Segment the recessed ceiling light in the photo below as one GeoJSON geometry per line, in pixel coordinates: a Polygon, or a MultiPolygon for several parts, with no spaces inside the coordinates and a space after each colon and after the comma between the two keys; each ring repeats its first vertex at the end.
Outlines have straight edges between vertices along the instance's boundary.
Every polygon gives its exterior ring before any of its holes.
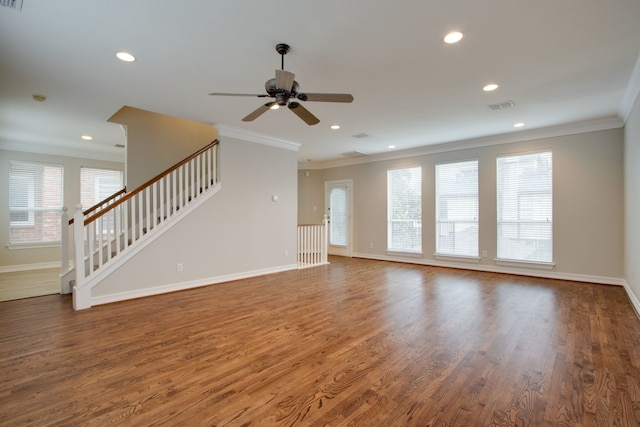
{"type": "Polygon", "coordinates": [[[93,137],[89,135],[83,135],[80,137],[84,140],[85,140],[89,141],[93,139],[93,137]]]}
{"type": "Polygon", "coordinates": [[[338,125],[331,125],[330,128],[334,130],[340,129],[340,126],[338,125]]]}
{"type": "Polygon", "coordinates": [[[484,91],[488,92],[496,90],[499,87],[498,84],[492,83],[485,85],[483,88],[484,91]]]}
{"type": "Polygon", "coordinates": [[[451,44],[459,42],[463,37],[463,33],[456,31],[447,34],[444,38],[444,42],[448,44],[451,44]]]}
{"type": "Polygon", "coordinates": [[[136,60],[136,58],[131,54],[127,52],[122,51],[116,53],[116,57],[122,61],[127,62],[132,62],[136,60]]]}
{"type": "Polygon", "coordinates": [[[393,149],[397,147],[394,145],[389,145],[388,147],[389,149],[393,149]]]}
{"type": "Polygon", "coordinates": [[[518,123],[514,123],[513,127],[518,128],[523,127],[526,125],[522,122],[516,122],[518,123]]]}

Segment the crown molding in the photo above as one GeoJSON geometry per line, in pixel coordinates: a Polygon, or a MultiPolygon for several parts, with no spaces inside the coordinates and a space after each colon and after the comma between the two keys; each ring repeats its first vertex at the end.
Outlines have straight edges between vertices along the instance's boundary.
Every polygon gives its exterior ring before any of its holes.
{"type": "Polygon", "coordinates": [[[302,144],[282,139],[263,135],[236,128],[215,124],[213,126],[217,129],[220,136],[234,138],[246,141],[297,152],[302,144]]]}
{"type": "Polygon", "coordinates": [[[539,139],[619,128],[625,124],[618,116],[609,116],[591,120],[569,123],[548,127],[518,131],[444,143],[434,144],[410,149],[371,155],[365,157],[331,160],[320,162],[299,162],[298,169],[316,170],[389,160],[463,150],[539,139]]]}
{"type": "Polygon", "coordinates": [[[77,147],[55,145],[51,145],[23,142],[0,140],[0,149],[14,151],[66,157],[79,158],[124,163],[126,156],[124,149],[119,149],[117,153],[110,147],[100,150],[90,150],[85,148],[77,147]]]}

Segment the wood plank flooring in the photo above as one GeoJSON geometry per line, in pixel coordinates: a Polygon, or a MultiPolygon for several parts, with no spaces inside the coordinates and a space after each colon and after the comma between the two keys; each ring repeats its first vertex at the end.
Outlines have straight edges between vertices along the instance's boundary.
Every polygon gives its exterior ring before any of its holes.
{"type": "Polygon", "coordinates": [[[640,426],[640,324],[622,287],[597,285],[355,259],[333,257],[329,266],[288,272],[96,307],[78,313],[72,310],[70,296],[55,295],[0,303],[0,426],[46,425],[277,426],[640,426]]]}

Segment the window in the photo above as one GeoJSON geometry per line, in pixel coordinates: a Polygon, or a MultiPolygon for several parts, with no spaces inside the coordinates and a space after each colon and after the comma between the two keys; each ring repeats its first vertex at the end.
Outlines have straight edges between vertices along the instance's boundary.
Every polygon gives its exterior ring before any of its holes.
{"type": "Polygon", "coordinates": [[[537,262],[552,262],[552,152],[541,152],[532,154],[498,157],[497,162],[497,256],[502,259],[537,262]]]}
{"type": "Polygon", "coordinates": [[[411,168],[388,170],[388,250],[404,252],[422,252],[422,220],[421,167],[413,167],[411,168]]]}
{"type": "Polygon", "coordinates": [[[61,166],[11,161],[10,166],[9,189],[10,243],[37,243],[56,242],[60,240],[60,216],[63,199],[63,170],[61,166]]]}
{"type": "Polygon", "coordinates": [[[478,257],[478,160],[441,164],[436,165],[436,253],[448,255],[478,257]]]}
{"type": "Polygon", "coordinates": [[[329,245],[340,246],[346,246],[347,242],[347,211],[348,195],[347,191],[348,187],[346,186],[335,186],[330,189],[329,198],[330,196],[329,241],[329,245]]]}
{"type": "Polygon", "coordinates": [[[119,191],[123,188],[123,173],[118,170],[98,169],[82,167],[80,180],[81,182],[81,204],[84,210],[93,206],[119,191]]]}

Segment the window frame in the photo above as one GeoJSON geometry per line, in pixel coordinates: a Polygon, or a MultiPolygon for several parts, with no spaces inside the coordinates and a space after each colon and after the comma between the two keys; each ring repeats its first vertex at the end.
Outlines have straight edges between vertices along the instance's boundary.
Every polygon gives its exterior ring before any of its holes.
{"type": "MultiPolygon", "coordinates": [[[[550,149],[538,151],[506,154],[497,156],[496,161],[496,261],[497,265],[528,267],[546,269],[552,269],[555,265],[554,260],[553,217],[553,200],[554,196],[553,185],[553,151],[550,149]],[[500,162],[506,158],[521,158],[529,156],[538,156],[544,154],[549,154],[549,178],[548,189],[528,189],[528,191],[518,192],[519,197],[522,193],[526,196],[537,195],[537,196],[544,195],[548,200],[548,208],[550,211],[545,220],[538,220],[527,218],[522,220],[510,218],[504,221],[503,207],[501,205],[505,200],[501,193],[502,173],[500,162]],[[504,248],[501,244],[501,237],[502,226],[512,224],[518,225],[519,235],[523,225],[548,224],[549,226],[548,236],[549,234],[550,257],[546,259],[529,259],[515,256],[513,252],[509,255],[504,253],[504,248]]],[[[544,240],[538,238],[536,239],[528,239],[532,242],[544,240]]],[[[524,211],[518,210],[516,215],[520,216],[524,211]]]]}
{"type": "Polygon", "coordinates": [[[480,203],[479,190],[479,158],[472,159],[456,160],[436,163],[434,167],[435,187],[434,185],[435,201],[434,205],[435,211],[435,252],[434,256],[438,259],[453,259],[462,261],[479,262],[479,207],[480,203]],[[440,185],[442,177],[439,172],[441,167],[455,165],[470,164],[475,163],[475,192],[470,192],[458,195],[458,197],[454,194],[440,194],[440,185]],[[455,250],[450,252],[444,251],[440,244],[442,231],[440,225],[447,224],[454,224],[454,233],[457,223],[464,224],[469,224],[471,227],[475,227],[475,253],[456,252],[455,250]],[[442,208],[441,203],[442,199],[454,200],[461,199],[471,199],[475,201],[475,210],[473,219],[456,220],[443,220],[441,217],[442,208]]]}
{"type": "Polygon", "coordinates": [[[422,208],[423,202],[422,198],[423,194],[423,167],[419,165],[414,165],[402,167],[387,169],[387,233],[386,252],[392,254],[396,253],[399,254],[422,255],[423,251],[423,219],[422,208]],[[414,218],[400,219],[392,218],[394,210],[393,200],[394,196],[392,189],[392,173],[403,170],[411,170],[416,168],[419,172],[419,194],[417,200],[419,203],[420,209],[419,218],[414,218]],[[398,221],[414,223],[414,227],[419,229],[419,235],[417,239],[419,246],[416,250],[408,247],[395,247],[391,245],[394,243],[393,230],[393,223],[398,221]]]}
{"type": "Polygon", "coordinates": [[[9,242],[7,246],[9,249],[31,247],[56,246],[60,244],[62,231],[60,217],[64,203],[64,165],[24,160],[9,160],[9,169],[8,209],[9,217],[8,226],[9,242]],[[16,205],[16,195],[14,191],[24,191],[27,187],[26,206],[16,205]],[[46,175],[46,169],[55,169],[55,178],[59,180],[55,187],[51,187],[52,182],[46,175]],[[27,212],[27,220],[11,220],[13,213],[27,212]],[[58,198],[56,206],[45,206],[53,196],[58,198]],[[36,234],[37,239],[27,237],[30,231],[36,234]],[[53,232],[58,234],[54,238],[46,238],[53,232]],[[53,218],[44,216],[51,213],[55,214],[53,218]],[[57,224],[52,229],[51,224],[57,224]],[[16,183],[17,179],[23,183],[16,183]]]}

